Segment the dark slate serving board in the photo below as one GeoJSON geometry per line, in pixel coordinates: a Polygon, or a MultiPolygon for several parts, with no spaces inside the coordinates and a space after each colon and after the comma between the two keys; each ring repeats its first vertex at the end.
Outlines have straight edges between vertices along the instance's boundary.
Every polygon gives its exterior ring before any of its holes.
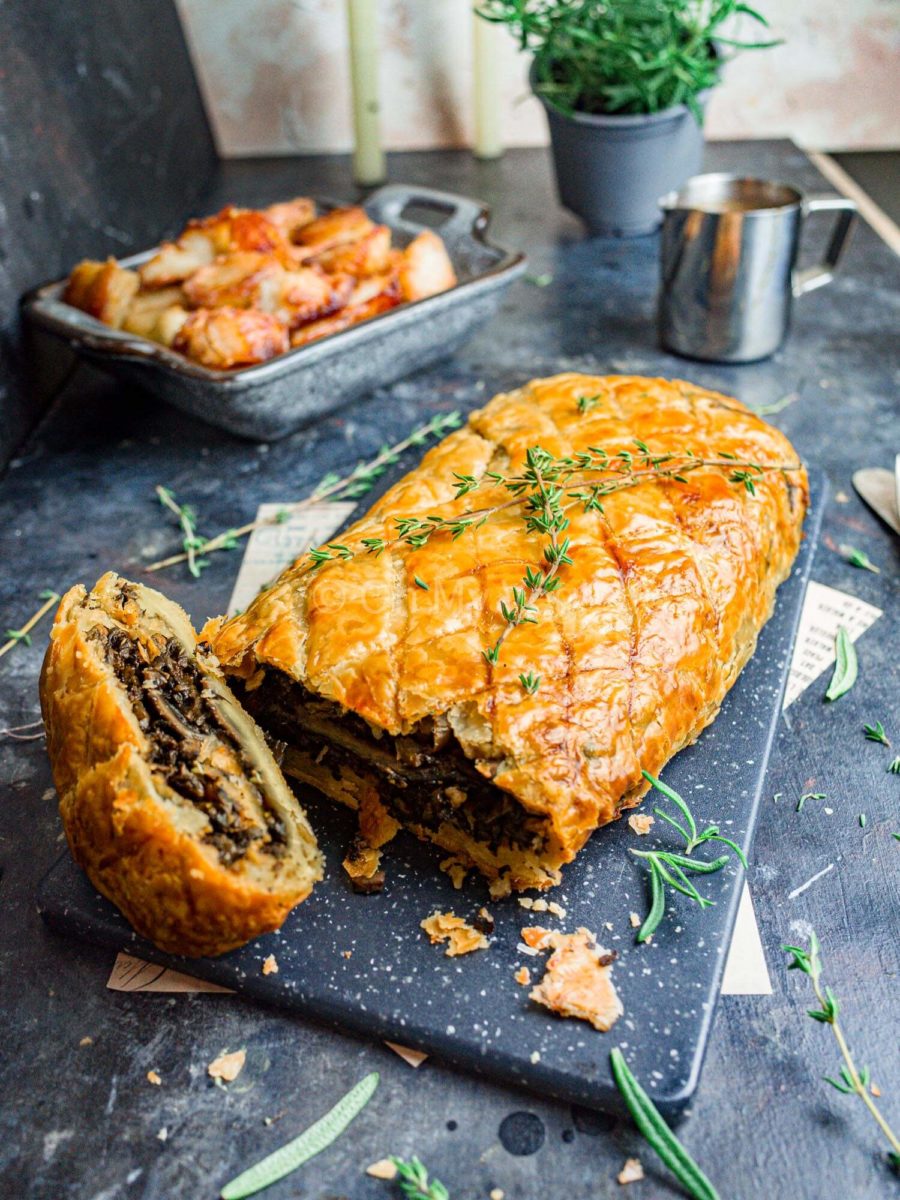
{"type": "MultiPolygon", "coordinates": [[[[697,1085],[744,877],[737,863],[713,875],[695,877],[715,906],[702,911],[686,898],[676,897],[650,945],[636,946],[628,914],[648,910],[647,878],[627,848],[681,849],[678,834],[658,819],[649,835],[638,840],[624,819],[598,833],[565,871],[562,886],[545,895],[568,910],[565,919],[527,912],[513,898],[491,903],[483,883],[471,876],[460,892],[436,866],[444,854],[402,833],[385,851],[387,882],[380,896],[352,894],[340,863],[354,828],[354,815],[322,797],[303,798],[327,860],[326,878],[278,931],[219,959],[189,960],[166,955],[136,936],[114,907],[101,898],[66,854],[49,872],[38,893],[42,916],[55,928],[163,964],[334,1025],[432,1052],[449,1063],[569,1101],[608,1110],[621,1108],[608,1068],[609,1049],[621,1046],[634,1070],[664,1112],[674,1115],[688,1102],[697,1085]],[[571,930],[584,925],[619,956],[612,973],[626,1012],[609,1034],[598,1033],[584,1022],[558,1019],[532,1003],[512,975],[523,964],[539,979],[546,956],[528,957],[517,949],[520,928],[530,923],[571,930]],[[497,921],[490,949],[453,959],[428,942],[418,923],[437,909],[473,918],[484,903],[497,921]],[[278,974],[262,975],[260,965],[269,954],[277,956],[278,974]]],[[[815,475],[804,543],[792,574],[779,591],[775,614],[762,632],[755,655],[728,696],[715,723],[666,767],[663,778],[687,798],[699,823],[713,822],[746,849],[750,844],[825,498],[825,477],[815,475]]]]}

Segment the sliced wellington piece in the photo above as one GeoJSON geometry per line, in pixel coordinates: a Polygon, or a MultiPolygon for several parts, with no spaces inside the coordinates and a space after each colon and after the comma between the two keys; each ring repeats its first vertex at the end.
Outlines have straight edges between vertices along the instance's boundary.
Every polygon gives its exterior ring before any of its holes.
{"type": "Polygon", "coordinates": [[[220,954],[280,925],[289,911],[307,896],[323,870],[313,834],[260,731],[232,695],[207,644],[200,643],[184,611],[157,592],[109,573],[89,592],[75,586],[61,599],[41,677],[41,703],[62,818],[71,851],[99,891],[115,903],[138,932],[166,951],[194,955],[220,954]]]}
{"type": "Polygon", "coordinates": [[[330,548],[296,562],[240,616],[210,624],[207,634],[237,694],[261,724],[289,743],[284,769],[354,807],[374,795],[395,819],[495,880],[495,891],[550,886],[595,829],[637,804],[647,788],[642,768],[654,774],[708,725],[752,652],[798,549],[808,497],[806,473],[787,439],[737,401],[684,382],[568,374],[534,382],[496,398],[432,450],[330,548]],[[528,527],[521,497],[505,485],[531,463],[570,463],[580,471],[561,492],[570,549],[557,571],[559,589],[534,600],[533,622],[508,625],[505,615],[530,586],[522,580],[548,569],[546,531],[528,527]]]}

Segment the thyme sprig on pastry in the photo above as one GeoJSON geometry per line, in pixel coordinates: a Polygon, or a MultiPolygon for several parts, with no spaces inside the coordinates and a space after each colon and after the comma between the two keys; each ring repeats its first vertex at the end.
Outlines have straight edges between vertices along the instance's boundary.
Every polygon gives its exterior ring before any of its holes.
{"type": "MultiPolygon", "coordinates": [[[[370,490],[387,469],[398,461],[401,454],[409,448],[425,445],[430,438],[439,438],[461,425],[461,415],[455,410],[445,414],[438,414],[428,422],[414,429],[404,438],[390,446],[384,446],[374,458],[359,463],[343,476],[331,472],[323,478],[308,497],[283,507],[272,517],[226,530],[208,539],[198,539],[188,549],[187,538],[196,536],[196,520],[190,533],[185,529],[185,543],[183,551],[147,565],[144,569],[151,572],[161,570],[185,562],[198,564],[202,557],[217,551],[234,549],[239,539],[258,529],[282,523],[295,513],[326,500],[338,501],[358,498],[370,490]]],[[[173,510],[181,517],[181,510],[177,505],[173,510]]],[[[157,488],[158,493],[169,490],[157,488]]]]}
{"type": "Polygon", "coordinates": [[[537,623],[537,602],[563,585],[560,568],[573,564],[571,539],[564,535],[570,523],[566,513],[576,507],[603,515],[603,501],[608,495],[651,482],[687,483],[688,473],[704,468],[726,471],[728,480],[755,496],[758,481],[767,472],[802,471],[801,463],[764,464],[742,459],[724,450],[713,457],[701,457],[690,451],[654,454],[644,442],[634,438],[635,451],[624,449],[612,454],[600,447],[590,446],[587,451],[571,456],[554,456],[538,444],[528,449],[521,473],[508,475],[488,470],[482,477],[454,472],[456,501],[483,487],[502,488],[511,498],[495,504],[447,516],[435,514],[394,518],[395,538],[364,537],[356,548],[336,542],[309,550],[309,568],[316,569],[330,561],[351,558],[358,553],[379,555],[389,548],[404,543],[413,550],[422,548],[437,534],[446,534],[453,540],[481,527],[498,513],[517,508],[523,509],[525,530],[545,540],[537,566],[527,568],[520,584],[512,588],[510,600],[500,601],[499,612],[503,625],[496,639],[482,653],[489,666],[497,665],[504,640],[519,625],[537,623]]]}

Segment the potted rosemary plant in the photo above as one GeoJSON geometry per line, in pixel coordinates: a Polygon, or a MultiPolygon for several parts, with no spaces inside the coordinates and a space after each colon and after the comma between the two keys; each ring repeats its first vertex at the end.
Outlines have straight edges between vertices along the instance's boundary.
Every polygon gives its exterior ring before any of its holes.
{"type": "Polygon", "coordinates": [[[765,18],[740,0],[483,0],[477,11],[481,18],[510,27],[522,49],[533,53],[530,83],[547,114],[561,204],[583,218],[593,233],[624,236],[653,232],[661,220],[657,199],[699,171],[702,157],[704,108],[724,61],[741,50],[767,47],[777,43],[739,41],[721,35],[722,24],[739,13],[766,26],[765,18]]]}

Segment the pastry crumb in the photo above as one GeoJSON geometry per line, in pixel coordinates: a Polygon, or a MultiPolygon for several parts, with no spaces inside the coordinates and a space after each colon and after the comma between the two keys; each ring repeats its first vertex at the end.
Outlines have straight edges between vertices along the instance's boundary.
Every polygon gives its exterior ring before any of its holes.
{"type": "Polygon", "coordinates": [[[531,907],[534,912],[547,912],[549,908],[548,902],[542,898],[534,900],[531,907]]]}
{"type": "Polygon", "coordinates": [[[346,950],[341,952],[343,958],[350,959],[352,955],[352,950],[346,950]]]}
{"type": "Polygon", "coordinates": [[[208,1064],[207,1071],[210,1077],[225,1082],[232,1082],[240,1073],[244,1066],[246,1058],[246,1050],[241,1049],[230,1053],[224,1053],[208,1064]]]}
{"type": "Polygon", "coordinates": [[[522,986],[526,986],[530,984],[531,980],[530,970],[526,966],[522,966],[514,973],[514,978],[517,983],[522,986]]]}
{"type": "Polygon", "coordinates": [[[472,923],[475,929],[485,935],[489,935],[494,932],[495,926],[495,922],[493,916],[485,907],[481,907],[472,923]]]}
{"type": "Polygon", "coordinates": [[[525,909],[529,910],[533,908],[534,903],[534,899],[529,897],[518,897],[518,904],[525,909]]]}
{"type": "Polygon", "coordinates": [[[146,1077],[148,1082],[156,1086],[161,1086],[162,1080],[159,1074],[156,1070],[148,1070],[146,1077]]]}
{"type": "Polygon", "coordinates": [[[161,1142],[165,1142],[168,1137],[168,1132],[167,1127],[163,1126],[158,1132],[156,1136],[161,1142]]]}
{"type": "Polygon", "coordinates": [[[565,918],[567,914],[567,910],[555,901],[550,901],[547,905],[547,911],[561,919],[565,918]]]}
{"type": "Polygon", "coordinates": [[[372,846],[360,835],[355,835],[342,865],[350,880],[354,891],[363,894],[374,894],[380,892],[383,888],[385,880],[384,872],[380,870],[381,852],[372,846]]]}
{"type": "Polygon", "coordinates": [[[484,934],[451,912],[444,913],[436,912],[419,923],[421,927],[428,935],[433,945],[447,943],[446,955],[452,957],[487,948],[489,944],[484,934]]]}
{"type": "Polygon", "coordinates": [[[79,1042],[79,1046],[84,1047],[93,1044],[93,1038],[89,1036],[86,1036],[81,1038],[79,1042]]]}
{"type": "Polygon", "coordinates": [[[489,1200],[505,1200],[505,1194],[503,1190],[499,1188],[493,1188],[489,1194],[489,1200]]]}
{"type": "Polygon", "coordinates": [[[876,1083],[872,1082],[870,1086],[870,1091],[871,1095],[877,1098],[882,1095],[881,1090],[876,1083]]]}
{"type": "Polygon", "coordinates": [[[452,856],[442,861],[439,865],[439,869],[449,876],[453,884],[455,890],[460,890],[468,873],[468,866],[455,856],[452,856]]]}
{"type": "Polygon", "coordinates": [[[533,1065],[540,1061],[541,1056],[539,1051],[536,1050],[531,1053],[530,1057],[530,1061],[533,1065]]]}
{"type": "Polygon", "coordinates": [[[279,973],[279,967],[274,954],[271,954],[263,961],[261,970],[263,975],[269,975],[279,973]]]}
{"type": "Polygon", "coordinates": [[[613,932],[614,926],[612,922],[606,921],[608,922],[604,922],[604,928],[608,931],[613,932]]]}
{"type": "Polygon", "coordinates": [[[489,893],[492,899],[502,899],[509,895],[512,889],[511,883],[508,876],[499,876],[491,881],[489,885],[489,893]]]}
{"type": "Polygon", "coordinates": [[[629,915],[630,926],[635,929],[640,927],[642,923],[639,914],[633,911],[629,915]]]}
{"type": "Polygon", "coordinates": [[[371,1164],[365,1169],[365,1173],[374,1178],[382,1180],[390,1181],[396,1178],[397,1174],[397,1168],[389,1158],[385,1158],[377,1161],[371,1164]]]}
{"type": "Polygon", "coordinates": [[[651,814],[635,813],[628,817],[628,823],[633,832],[640,836],[647,835],[655,822],[654,818],[651,814]]]}
{"type": "Polygon", "coordinates": [[[849,496],[844,490],[840,490],[835,493],[835,499],[837,503],[845,504],[849,502],[849,496]]]}
{"type": "Polygon", "coordinates": [[[644,1179],[644,1171],[640,1160],[636,1158],[627,1158],[616,1178],[618,1182],[622,1186],[644,1179]]]}
{"type": "Polygon", "coordinates": [[[520,930],[523,941],[539,950],[553,949],[541,981],[529,994],[531,999],[562,1016],[584,1020],[602,1032],[608,1031],[625,1010],[612,983],[610,967],[617,956],[597,944],[595,935],[583,927],[569,934],[532,927],[520,930]]]}

